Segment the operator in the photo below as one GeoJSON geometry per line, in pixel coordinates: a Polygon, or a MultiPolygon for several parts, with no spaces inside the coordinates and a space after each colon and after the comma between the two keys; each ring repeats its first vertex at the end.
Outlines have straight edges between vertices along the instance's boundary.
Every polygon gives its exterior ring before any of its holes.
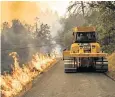
{"type": "Polygon", "coordinates": [[[82,34],[81,32],[80,36],[80,40],[82,40],[87,41],[88,39],[88,38],[87,34],[82,34]]]}

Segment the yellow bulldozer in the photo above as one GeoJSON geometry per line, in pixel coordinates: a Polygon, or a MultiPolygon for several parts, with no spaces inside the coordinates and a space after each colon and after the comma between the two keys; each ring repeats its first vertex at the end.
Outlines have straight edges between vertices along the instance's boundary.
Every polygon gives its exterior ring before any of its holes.
{"type": "Polygon", "coordinates": [[[82,71],[90,71],[103,72],[107,72],[108,70],[108,62],[106,56],[107,58],[107,54],[102,52],[101,49],[100,45],[97,41],[97,32],[95,31],[95,27],[76,27],[72,29],[73,31],[73,43],[71,45],[70,50],[65,49],[63,52],[64,68],[64,72],[66,73],[82,71]]]}

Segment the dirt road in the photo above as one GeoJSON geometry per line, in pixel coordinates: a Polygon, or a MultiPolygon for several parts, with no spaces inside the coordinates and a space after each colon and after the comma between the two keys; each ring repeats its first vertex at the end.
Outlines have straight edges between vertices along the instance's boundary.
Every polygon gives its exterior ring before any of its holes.
{"type": "Polygon", "coordinates": [[[75,73],[65,74],[63,70],[63,62],[61,61],[53,67],[47,72],[43,74],[35,80],[33,88],[24,95],[23,97],[115,97],[115,82],[103,74],[101,73],[75,73]]]}

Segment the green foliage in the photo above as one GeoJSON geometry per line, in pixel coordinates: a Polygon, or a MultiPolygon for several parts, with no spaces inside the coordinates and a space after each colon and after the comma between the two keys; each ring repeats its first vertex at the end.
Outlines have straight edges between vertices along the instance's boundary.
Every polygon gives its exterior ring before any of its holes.
{"type": "Polygon", "coordinates": [[[80,26],[84,24],[84,19],[82,15],[78,14],[77,16],[75,15],[71,15],[67,18],[61,18],[60,23],[64,26],[62,27],[64,28],[59,31],[57,36],[55,40],[58,42],[56,43],[59,43],[62,47],[63,49],[68,48],[70,47],[72,42],[73,42],[73,38],[72,33],[73,35],[72,29],[73,27],[80,26]]]}
{"type": "Polygon", "coordinates": [[[110,53],[114,51],[115,49],[115,28],[114,30],[115,24],[115,11],[114,6],[115,8],[115,2],[105,1],[107,2],[103,1],[101,2],[93,2],[88,4],[92,7],[89,8],[92,9],[91,15],[88,15],[85,17],[87,21],[87,22],[84,24],[89,26],[90,25],[96,26],[99,37],[99,41],[101,45],[103,50],[106,52],[110,53]]]}
{"type": "MultiPolygon", "coordinates": [[[[64,29],[60,31],[60,37],[61,35],[66,37],[67,36],[63,33],[65,33],[69,32],[70,34],[71,29],[75,26],[95,26],[96,28],[96,30],[98,34],[98,41],[101,45],[102,46],[102,50],[109,53],[113,52],[115,49],[115,37],[114,39],[115,35],[115,2],[113,1],[100,1],[84,2],[80,2],[74,1],[76,2],[70,2],[70,6],[69,4],[67,11],[68,10],[70,14],[69,14],[68,18],[62,19],[64,20],[63,25],[64,25],[64,29]],[[79,11],[80,9],[82,12],[81,14],[79,11]],[[85,14],[82,14],[83,13],[85,14]]],[[[63,38],[63,44],[70,45],[71,42],[68,42],[72,40],[68,38],[70,36],[68,35],[65,41],[63,38]]]]}

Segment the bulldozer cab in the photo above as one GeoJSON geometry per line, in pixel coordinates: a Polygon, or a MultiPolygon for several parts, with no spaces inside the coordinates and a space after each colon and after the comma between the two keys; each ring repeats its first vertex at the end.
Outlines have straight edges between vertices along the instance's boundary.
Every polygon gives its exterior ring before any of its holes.
{"type": "Polygon", "coordinates": [[[97,37],[97,35],[95,31],[94,27],[77,27],[73,29],[74,43],[95,43],[97,39],[96,35],[97,37]]]}
{"type": "Polygon", "coordinates": [[[78,33],[73,33],[74,37],[74,43],[95,43],[96,41],[96,33],[94,32],[76,32],[78,33]]]}

